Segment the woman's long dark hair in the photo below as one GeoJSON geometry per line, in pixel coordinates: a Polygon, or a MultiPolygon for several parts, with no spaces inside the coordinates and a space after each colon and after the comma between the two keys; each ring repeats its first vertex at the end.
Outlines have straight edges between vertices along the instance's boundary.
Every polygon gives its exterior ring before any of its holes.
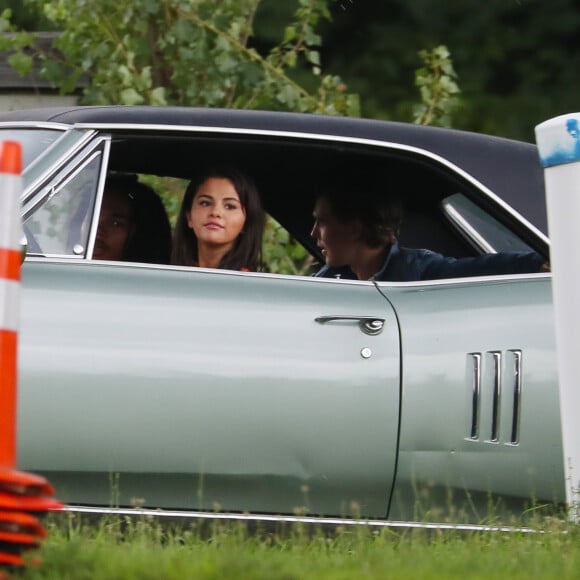
{"type": "Polygon", "coordinates": [[[242,233],[238,236],[231,249],[223,258],[219,267],[225,269],[238,270],[247,269],[255,271],[261,268],[262,240],[265,221],[265,217],[258,192],[253,180],[236,169],[228,166],[217,166],[198,176],[191,181],[186,189],[174,231],[173,246],[171,260],[174,265],[194,266],[198,264],[198,241],[193,230],[188,227],[187,216],[191,209],[195,195],[200,187],[206,180],[211,178],[226,179],[230,181],[238,194],[242,207],[245,212],[245,221],[242,233]]]}
{"type": "Polygon", "coordinates": [[[131,174],[110,174],[106,181],[105,189],[125,195],[129,202],[133,223],[133,230],[129,237],[123,252],[123,260],[128,261],[163,264],[169,263],[171,248],[171,226],[161,198],[150,186],[138,181],[137,175],[131,174]]]}

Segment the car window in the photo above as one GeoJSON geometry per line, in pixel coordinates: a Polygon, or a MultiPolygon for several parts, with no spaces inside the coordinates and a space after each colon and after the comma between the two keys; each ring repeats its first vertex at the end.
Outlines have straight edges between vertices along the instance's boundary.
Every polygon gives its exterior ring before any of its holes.
{"type": "MultiPolygon", "coordinates": [[[[378,195],[396,195],[403,204],[404,216],[399,238],[400,245],[409,248],[427,249],[457,258],[475,256],[485,252],[529,250],[526,242],[534,244],[533,236],[525,237],[526,226],[516,223],[511,233],[511,216],[493,218],[479,207],[486,207],[479,183],[437,159],[411,151],[344,142],[335,143],[326,139],[303,141],[288,136],[211,134],[195,132],[162,132],[150,129],[100,133],[82,137],[79,147],[100,147],[99,138],[103,143],[103,158],[106,162],[99,175],[98,162],[68,180],[44,171],[42,189],[31,190],[24,208],[29,235],[29,253],[90,257],[87,253],[96,237],[99,209],[94,207],[98,178],[103,182],[104,172],[135,174],[161,197],[173,228],[187,184],[199,171],[222,162],[232,163],[255,180],[268,218],[263,247],[264,271],[277,274],[308,275],[319,268],[325,259],[310,234],[313,224],[312,213],[317,189],[326,176],[345,171],[360,176],[360,190],[375,188],[378,195]],[[92,238],[87,237],[92,224],[92,238]]],[[[69,164],[61,155],[55,163],[69,164]]]]}
{"type": "MultiPolygon", "coordinates": [[[[282,224],[266,212],[266,223],[263,241],[263,268],[265,272],[279,274],[304,275],[310,275],[316,270],[314,257],[310,253],[282,224]]],[[[139,174],[138,179],[142,182],[153,188],[162,200],[171,224],[174,227],[189,180],[169,177],[162,177],[144,174],[139,174]]]]}
{"type": "Polygon", "coordinates": [[[26,169],[32,161],[39,157],[43,152],[59,138],[63,135],[63,131],[44,129],[2,129],[0,132],[0,141],[18,141],[22,147],[23,168],[26,169]]]}
{"type": "Polygon", "coordinates": [[[85,255],[94,203],[96,196],[101,155],[97,152],[66,180],[52,189],[41,206],[24,222],[24,229],[28,245],[28,253],[33,254],[78,257],[85,255]]]}

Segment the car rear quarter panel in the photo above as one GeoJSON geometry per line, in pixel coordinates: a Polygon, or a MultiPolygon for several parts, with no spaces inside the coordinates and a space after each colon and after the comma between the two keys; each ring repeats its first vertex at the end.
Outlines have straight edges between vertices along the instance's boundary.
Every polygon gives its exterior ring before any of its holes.
{"type": "Polygon", "coordinates": [[[550,275],[523,275],[508,278],[459,280],[409,285],[381,285],[380,289],[394,306],[400,322],[402,358],[402,403],[399,466],[390,515],[392,519],[431,518],[435,508],[439,514],[479,521],[506,509],[521,513],[522,504],[562,502],[564,498],[563,462],[560,427],[559,398],[555,354],[550,275]],[[517,442],[512,442],[511,432],[514,413],[514,351],[521,351],[521,405],[517,442]],[[479,430],[477,437],[472,437],[473,403],[473,360],[476,353],[481,354],[481,394],[478,414],[479,430]],[[494,366],[494,355],[500,362],[500,392],[497,441],[492,441],[494,366]]]}

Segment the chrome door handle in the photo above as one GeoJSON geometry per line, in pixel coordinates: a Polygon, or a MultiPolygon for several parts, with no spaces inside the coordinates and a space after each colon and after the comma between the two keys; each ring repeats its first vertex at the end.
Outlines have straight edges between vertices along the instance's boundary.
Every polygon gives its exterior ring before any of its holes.
{"type": "Polygon", "coordinates": [[[369,316],[341,315],[325,315],[316,317],[315,321],[321,324],[325,324],[329,322],[338,321],[357,321],[361,330],[366,334],[371,335],[376,335],[382,332],[384,326],[385,320],[384,318],[369,316]]]}

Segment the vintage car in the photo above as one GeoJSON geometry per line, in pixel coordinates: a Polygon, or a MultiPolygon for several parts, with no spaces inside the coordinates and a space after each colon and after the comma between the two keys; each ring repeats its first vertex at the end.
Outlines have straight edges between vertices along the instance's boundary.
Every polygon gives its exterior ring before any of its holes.
{"type": "Polygon", "coordinates": [[[430,249],[456,257],[508,251],[536,251],[549,259],[543,177],[536,148],[530,144],[454,130],[369,120],[268,112],[164,107],[99,106],[18,111],[0,115],[0,140],[18,139],[24,148],[22,211],[27,250],[22,272],[18,468],[45,475],[66,504],[106,509],[135,505],[184,511],[353,518],[389,520],[484,522],[489,516],[563,504],[565,492],[550,273],[541,273],[402,282],[335,280],[302,275],[182,267],[161,263],[99,261],[92,259],[105,178],[109,172],[130,172],[146,178],[185,180],[213,163],[232,163],[256,179],[266,211],[320,263],[319,248],[310,236],[314,198],[320,175],[360,172],[361,189],[370,174],[384,181],[384,195],[399,194],[405,209],[400,245],[430,249]]]}

